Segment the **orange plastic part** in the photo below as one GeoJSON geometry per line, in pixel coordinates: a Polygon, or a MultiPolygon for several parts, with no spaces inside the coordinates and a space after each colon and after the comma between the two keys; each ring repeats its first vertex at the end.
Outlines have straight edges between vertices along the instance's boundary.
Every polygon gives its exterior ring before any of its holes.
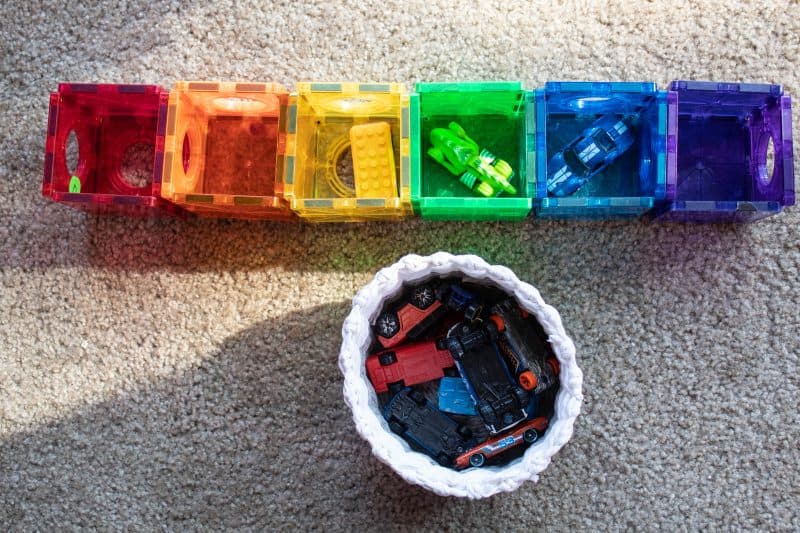
{"type": "Polygon", "coordinates": [[[283,86],[270,83],[204,82],[177,82],[170,94],[163,160],[162,197],[200,215],[239,218],[285,219],[295,217],[282,197],[288,92],[283,86]]]}
{"type": "Polygon", "coordinates": [[[489,318],[495,325],[500,333],[504,332],[506,328],[505,322],[504,321],[500,316],[496,315],[490,315],[489,318]]]}
{"type": "Polygon", "coordinates": [[[520,374],[518,378],[519,382],[523,389],[530,391],[536,388],[538,381],[537,377],[530,370],[526,370],[520,374]]]}

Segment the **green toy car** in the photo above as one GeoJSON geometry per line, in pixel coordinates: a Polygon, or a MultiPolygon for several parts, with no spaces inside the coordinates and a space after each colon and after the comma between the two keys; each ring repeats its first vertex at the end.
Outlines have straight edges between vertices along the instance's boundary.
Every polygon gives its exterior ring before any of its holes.
{"type": "Polygon", "coordinates": [[[445,128],[436,128],[431,131],[430,140],[433,146],[427,151],[428,155],[444,167],[455,176],[460,176],[459,180],[472,191],[484,197],[495,197],[503,193],[511,195],[517,194],[517,189],[510,183],[515,174],[509,163],[496,157],[485,149],[481,150],[478,144],[470,138],[459,124],[452,122],[445,128]]]}

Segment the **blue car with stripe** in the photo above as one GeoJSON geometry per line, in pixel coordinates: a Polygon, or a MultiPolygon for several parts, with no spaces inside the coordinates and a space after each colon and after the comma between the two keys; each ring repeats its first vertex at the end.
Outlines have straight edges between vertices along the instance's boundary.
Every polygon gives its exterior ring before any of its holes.
{"type": "Polygon", "coordinates": [[[547,167],[547,193],[557,197],[570,196],[588,181],[601,172],[618,158],[634,144],[633,124],[637,115],[628,115],[620,117],[614,114],[606,114],[593,123],[563,149],[551,158],[547,167]]]}

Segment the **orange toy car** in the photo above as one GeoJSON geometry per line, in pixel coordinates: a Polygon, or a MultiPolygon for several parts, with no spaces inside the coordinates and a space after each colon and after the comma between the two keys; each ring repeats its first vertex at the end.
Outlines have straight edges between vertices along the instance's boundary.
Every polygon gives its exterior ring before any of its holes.
{"type": "Polygon", "coordinates": [[[438,293],[438,288],[433,284],[426,284],[414,288],[410,297],[393,310],[381,313],[376,320],[375,327],[377,339],[384,348],[390,348],[399,344],[407,339],[414,339],[436,320],[446,309],[443,305],[438,293]]]}
{"type": "Polygon", "coordinates": [[[455,464],[457,469],[463,469],[469,467],[482,467],[486,460],[523,443],[532,444],[544,433],[548,426],[548,420],[544,417],[538,417],[517,427],[513,432],[488,440],[457,457],[455,464]]]}

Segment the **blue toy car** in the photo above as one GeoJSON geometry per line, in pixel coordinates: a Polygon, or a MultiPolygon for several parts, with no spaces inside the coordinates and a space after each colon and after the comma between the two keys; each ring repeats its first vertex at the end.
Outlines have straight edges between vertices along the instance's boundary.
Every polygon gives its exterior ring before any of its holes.
{"type": "Polygon", "coordinates": [[[478,415],[472,398],[469,391],[463,381],[460,377],[449,377],[445,376],[439,381],[438,396],[438,406],[440,411],[458,415],[473,416],[478,415]]]}
{"type": "Polygon", "coordinates": [[[554,155],[548,163],[547,182],[547,190],[549,194],[559,197],[571,195],[630,148],[634,142],[632,127],[636,115],[617,116],[613,114],[606,114],[594,122],[562,150],[554,155]]]}
{"type": "Polygon", "coordinates": [[[385,405],[383,414],[393,432],[401,436],[415,448],[427,454],[444,466],[452,466],[456,457],[475,444],[471,432],[467,427],[461,425],[437,409],[418,391],[407,388],[399,392],[385,405]]]}

